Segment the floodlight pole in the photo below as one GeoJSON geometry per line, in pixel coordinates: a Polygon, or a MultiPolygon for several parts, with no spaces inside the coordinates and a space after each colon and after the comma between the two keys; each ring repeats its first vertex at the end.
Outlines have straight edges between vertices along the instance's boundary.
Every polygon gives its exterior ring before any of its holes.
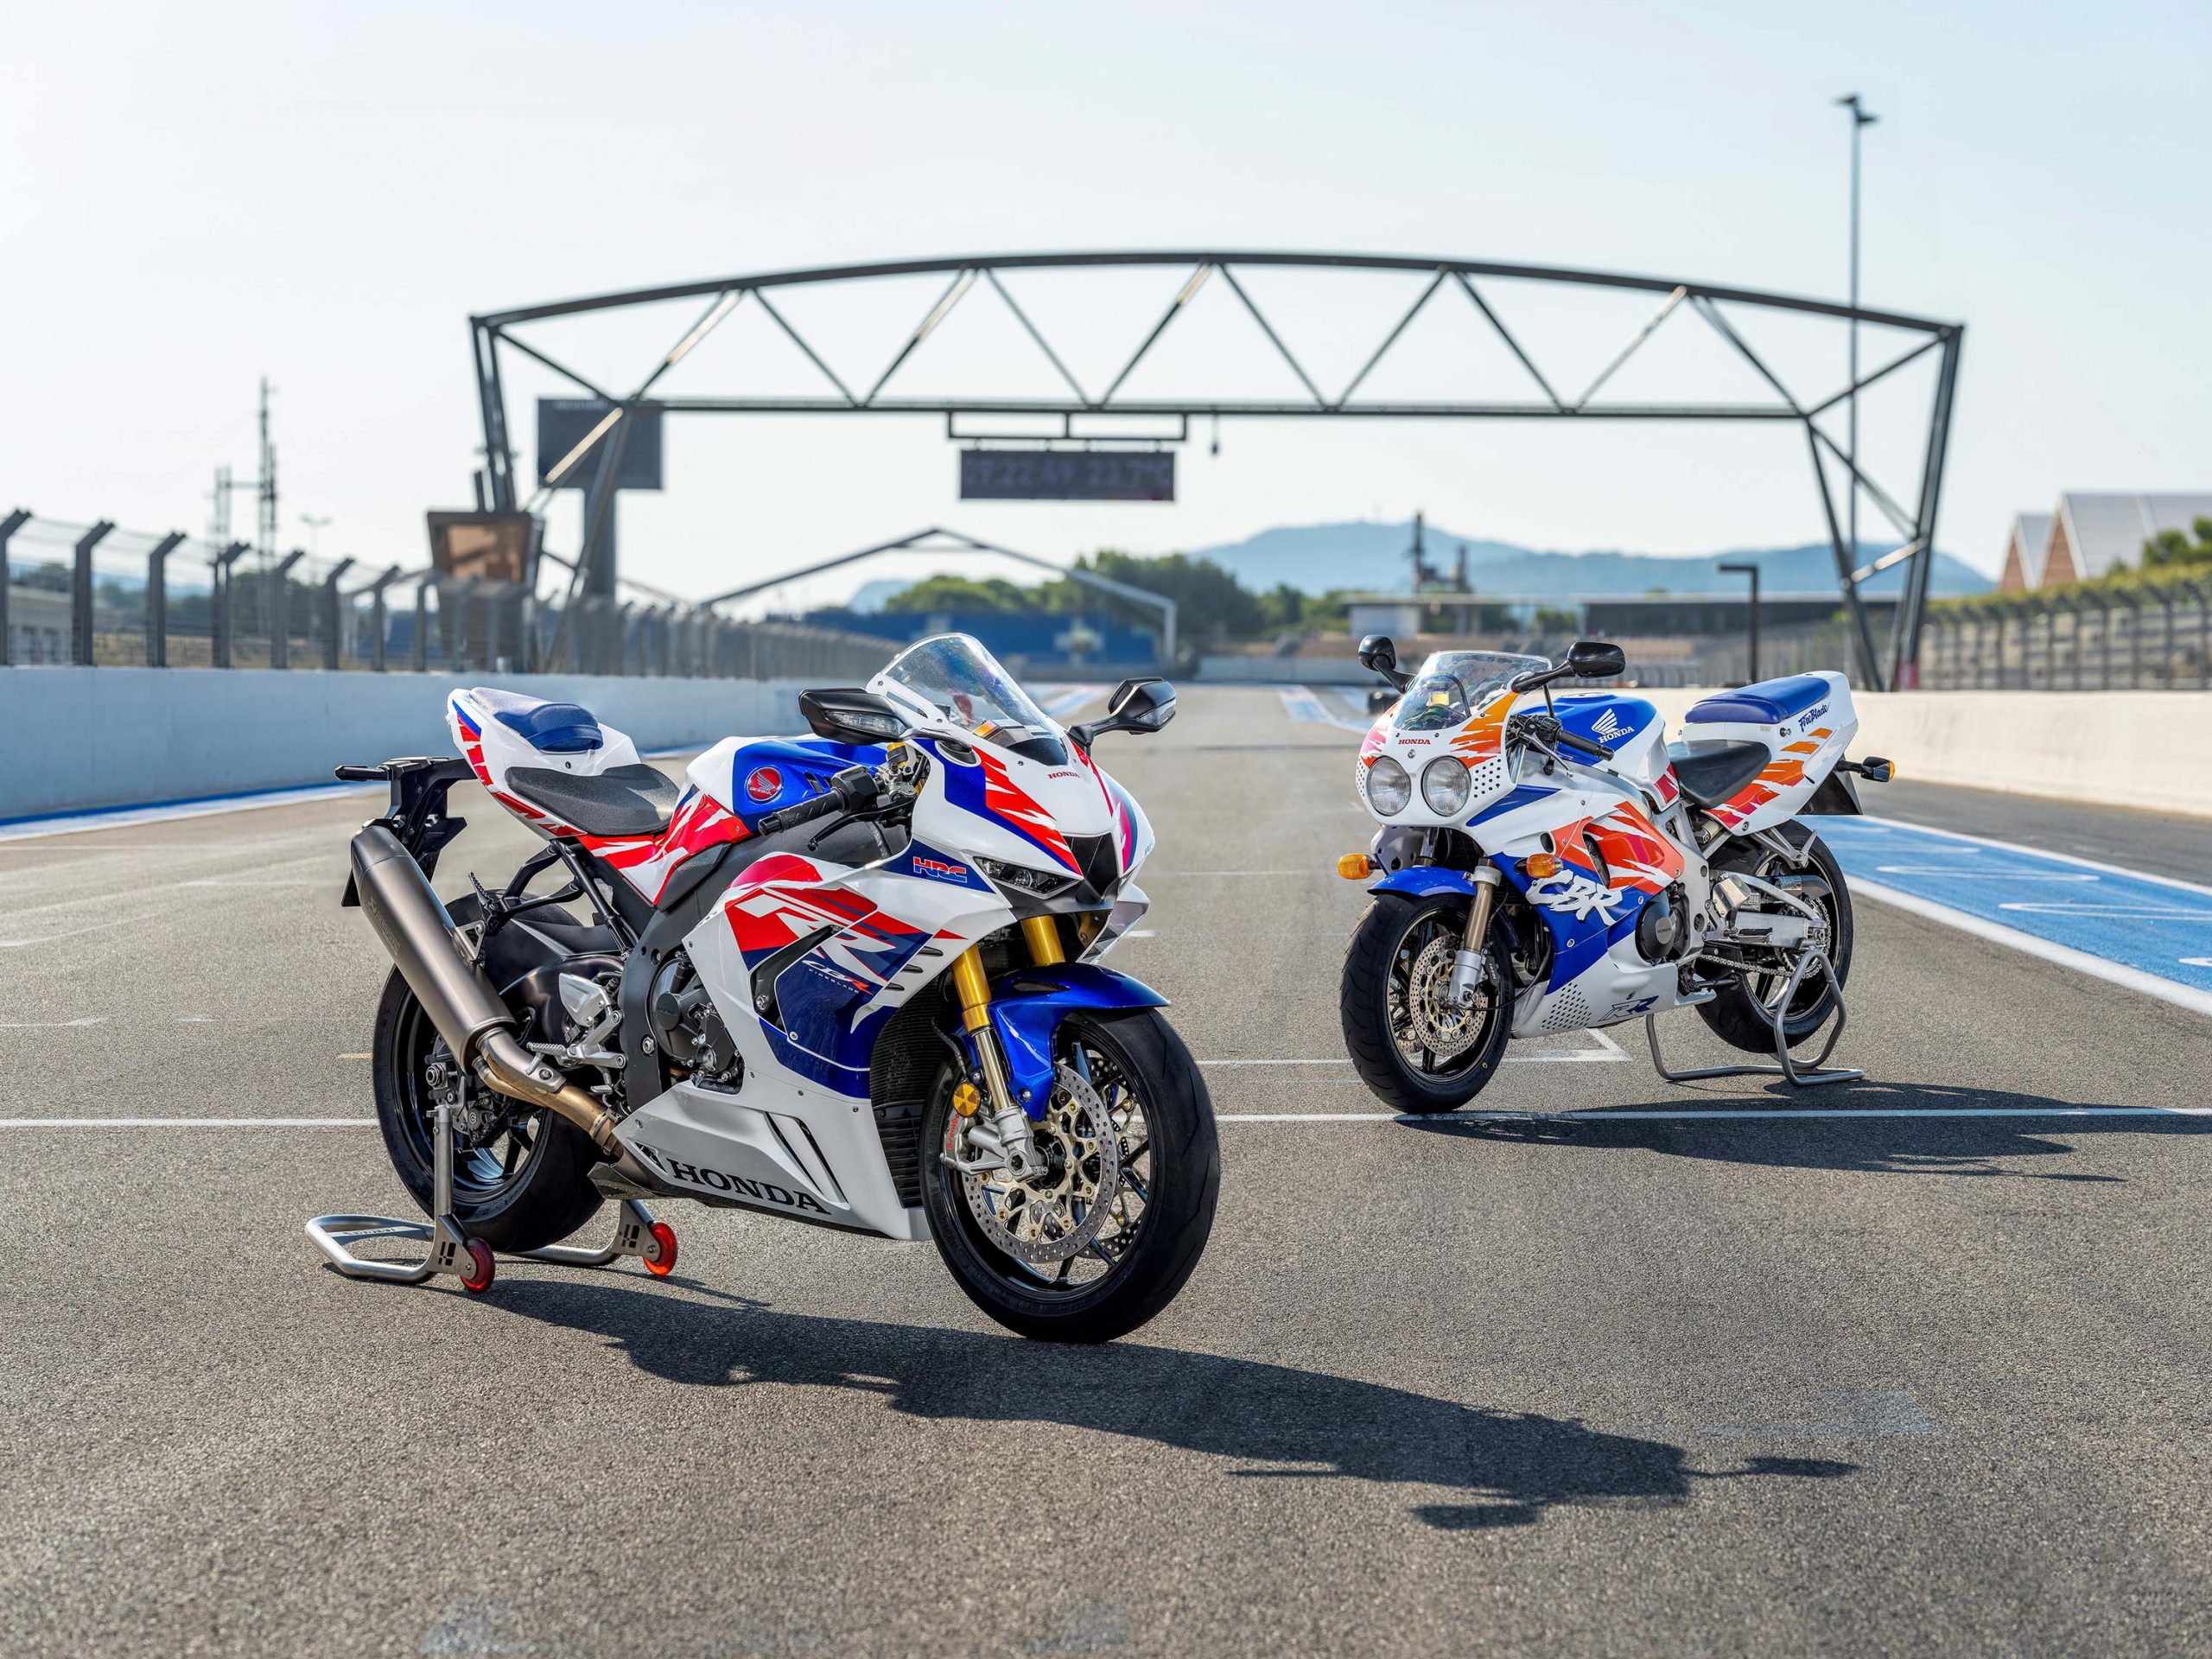
{"type": "MultiPolygon", "coordinates": [[[[1860,262],[1860,158],[1862,130],[1879,118],[1862,108],[1860,93],[1855,92],[1834,100],[1838,106],[1847,107],[1852,115],[1849,229],[1849,307],[1853,314],[1848,322],[1848,374],[1850,388],[1847,408],[1847,447],[1852,467],[1857,467],[1859,354],[1859,321],[1860,262]]],[[[1848,497],[1847,529],[1852,563],[1855,567],[1860,559],[1858,534],[1859,485],[1854,475],[1848,497]]],[[[1926,556],[1932,561],[1932,547],[1926,556]]]]}

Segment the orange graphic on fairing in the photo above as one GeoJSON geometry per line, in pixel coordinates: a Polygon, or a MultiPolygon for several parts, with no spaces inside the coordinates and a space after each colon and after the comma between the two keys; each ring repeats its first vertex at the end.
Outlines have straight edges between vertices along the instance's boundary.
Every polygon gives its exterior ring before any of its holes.
{"type": "MultiPolygon", "coordinates": [[[[1783,791],[1805,782],[1804,760],[1793,759],[1773,760],[1758,774],[1758,778],[1729,800],[1711,809],[1713,817],[1732,830],[1779,796],[1783,791]]],[[[1794,744],[1784,753],[1817,752],[1818,741],[1794,744]]],[[[1831,728],[1821,728],[1809,734],[1813,740],[1825,740],[1832,734],[1831,728]]]]}
{"type": "Polygon", "coordinates": [[[1635,804],[1624,804],[1599,817],[1571,822],[1554,832],[1554,843],[1559,855],[1594,879],[1601,879],[1613,890],[1634,890],[1649,893],[1661,893],[1679,876],[1686,863],[1681,854],[1635,804]]]}
{"type": "Polygon", "coordinates": [[[1451,749],[1463,762],[1471,766],[1497,758],[1502,751],[1504,728],[1515,701],[1510,694],[1500,694],[1452,736],[1451,749]]]}

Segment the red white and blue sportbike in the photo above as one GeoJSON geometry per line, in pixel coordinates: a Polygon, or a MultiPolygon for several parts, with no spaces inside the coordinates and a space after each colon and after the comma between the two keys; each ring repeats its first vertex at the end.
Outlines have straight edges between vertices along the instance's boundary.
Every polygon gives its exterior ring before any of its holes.
{"type": "Polygon", "coordinates": [[[1652,1034],[1654,1060],[1670,1078],[1771,1070],[1802,1084],[1856,1075],[1821,1070],[1840,1025],[1841,991],[1853,957],[1852,909],[1842,869],[1800,816],[1859,811],[1853,778],[1887,780],[1890,762],[1845,758],[1858,726],[1847,680],[1833,671],[1764,682],[1703,700],[1687,713],[1683,741],[1669,744],[1653,704],[1630,694],[1552,691],[1557,681],[1610,679],[1625,669],[1618,646],[1585,640],[1556,665],[1541,658],[1476,651],[1436,652],[1413,675],[1398,669],[1391,640],[1370,636],[1359,657],[1398,692],[1369,731],[1357,765],[1360,798],[1381,826],[1369,852],[1341,861],[1349,877],[1380,876],[1344,957],[1341,1019],[1352,1063],[1378,1096],[1406,1113],[1444,1113],[1467,1103],[1495,1073],[1509,1039],[1601,1027],[1689,1005],[1731,1046],[1776,1056],[1775,1065],[1668,1072],[1652,1034]],[[1828,1044],[1809,1065],[1789,1055],[1834,1016],[1828,1044]]]}
{"type": "Polygon", "coordinates": [[[392,808],[354,839],[352,888],[395,962],[374,1027],[376,1107],[397,1172],[454,1243],[450,1272],[480,1289],[498,1249],[586,1262],[563,1240],[609,1197],[624,1203],[631,1247],[657,1273],[673,1265],[674,1236],[641,1203],[675,1196],[937,1246],[964,1291],[995,1319],[1035,1338],[1101,1341],[1132,1330],[1167,1305],[1192,1270],[1210,1230],[1219,1178],[1214,1119],[1198,1067],[1160,1011],[1166,999],[1100,962],[1149,902],[1134,879],[1154,842],[1145,815],[1090,753],[1103,733],[1158,731],[1173,715],[1173,689],[1160,680],[1124,682],[1103,721],[1063,728],[1046,715],[975,640],[944,635],[909,647],[865,689],[803,693],[811,737],[727,739],[693,760],[681,790],[582,708],[480,688],[452,694],[448,719],[461,759],[399,760],[340,774],[389,778],[392,808]],[[458,830],[446,791],[473,777],[545,843],[505,882],[445,906],[429,886],[439,852],[458,830]]]}

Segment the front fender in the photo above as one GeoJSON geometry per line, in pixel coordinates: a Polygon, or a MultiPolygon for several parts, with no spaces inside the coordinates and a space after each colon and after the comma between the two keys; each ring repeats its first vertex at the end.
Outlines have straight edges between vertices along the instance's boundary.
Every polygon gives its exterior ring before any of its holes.
{"type": "Polygon", "coordinates": [[[1020,969],[1003,976],[994,983],[989,1014],[1017,1099],[1028,1117],[1040,1121],[1048,1104],[1053,1076],[1052,1045],[1059,1022],[1071,1013],[1120,1011],[1168,1006],[1166,998],[1134,978],[1095,964],[1067,963],[1046,967],[1020,969]]]}
{"type": "Polygon", "coordinates": [[[1394,893],[1418,898],[1441,891],[1471,896],[1477,885],[1471,872],[1441,868],[1431,865],[1419,865],[1392,872],[1369,889],[1370,894],[1394,893]]]}

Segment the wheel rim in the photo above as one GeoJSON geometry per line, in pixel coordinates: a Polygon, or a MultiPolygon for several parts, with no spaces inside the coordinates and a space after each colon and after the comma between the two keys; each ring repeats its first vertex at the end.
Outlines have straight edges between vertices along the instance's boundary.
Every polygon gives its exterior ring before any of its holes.
{"type": "MultiPolygon", "coordinates": [[[[1822,928],[1814,939],[1832,963],[1840,932],[1840,910],[1834,887],[1823,873],[1818,893],[1793,889],[1796,897],[1811,899],[1822,917],[1822,928]]],[[[1808,969],[1783,1017],[1786,1023],[1801,1020],[1818,1009],[1831,990],[1829,970],[1815,965],[1808,969]]],[[[1745,989],[1770,1018],[1789,979],[1789,969],[1771,971],[1742,970],[1738,976],[1745,989]]],[[[1774,881],[1793,869],[1779,855],[1769,854],[1751,872],[1762,880],[1774,881]]]]}
{"type": "MultiPolygon", "coordinates": [[[[470,1078],[463,1099],[482,1103],[497,1121],[493,1132],[472,1136],[463,1131],[454,1135],[453,1179],[454,1204],[473,1208],[493,1203],[526,1182],[543,1153],[547,1114],[541,1110],[508,1110],[505,1101],[486,1097],[481,1085],[470,1078]]],[[[437,1089],[430,1078],[433,1065],[452,1070],[452,1056],[417,1001],[409,998],[396,1032],[395,1061],[401,1098],[401,1127],[410,1148],[425,1172],[434,1169],[437,1089]]]]}
{"type": "Polygon", "coordinates": [[[1479,1067],[1501,1006],[1494,957],[1486,949],[1473,1007],[1463,1009],[1449,1001],[1449,982],[1464,934],[1464,925],[1445,907],[1417,912],[1393,947],[1386,991],[1385,1023],[1401,1064],[1416,1077],[1439,1084],[1453,1083],[1479,1067]]]}
{"type": "MultiPolygon", "coordinates": [[[[972,1176],[935,1160],[944,1197],[978,1257],[1002,1281],[1027,1297],[1059,1301],[1092,1295],[1126,1269],[1147,1230],[1157,1166],[1148,1103],[1126,1066],[1080,1025],[1071,1020],[1062,1030],[1056,1079],[1045,1123],[1032,1125],[1047,1174],[1027,1193],[1012,1193],[1001,1171],[972,1176]],[[1080,1240],[1064,1255],[1031,1247],[1028,1260],[1005,1245],[1038,1236],[1046,1219],[1058,1216],[1072,1223],[1080,1240]]],[[[965,1120],[950,1113],[943,1151],[956,1151],[965,1120]]]]}

